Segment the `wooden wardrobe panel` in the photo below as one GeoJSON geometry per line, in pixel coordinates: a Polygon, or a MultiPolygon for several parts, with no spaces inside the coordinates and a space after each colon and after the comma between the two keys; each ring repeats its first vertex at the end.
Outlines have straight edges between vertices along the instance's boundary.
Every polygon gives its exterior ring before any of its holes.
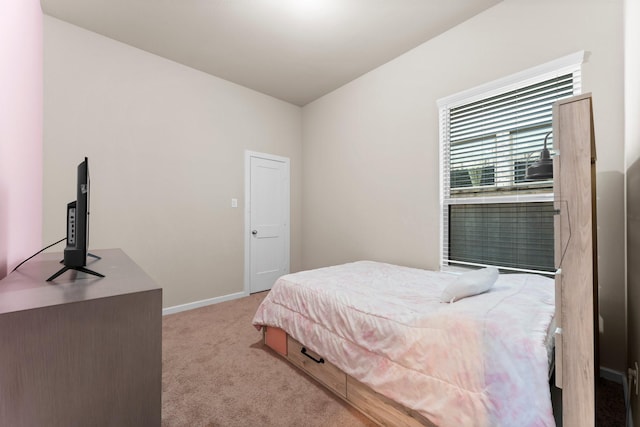
{"type": "Polygon", "coordinates": [[[556,282],[557,289],[556,294],[559,298],[556,302],[562,332],[557,355],[560,359],[559,385],[563,390],[563,426],[568,427],[578,427],[595,426],[595,383],[597,366],[597,282],[595,216],[595,177],[594,170],[595,156],[591,96],[587,94],[555,102],[554,107],[554,147],[559,154],[554,161],[554,183],[555,203],[558,210],[556,221],[556,265],[560,270],[560,276],[556,282]]]}

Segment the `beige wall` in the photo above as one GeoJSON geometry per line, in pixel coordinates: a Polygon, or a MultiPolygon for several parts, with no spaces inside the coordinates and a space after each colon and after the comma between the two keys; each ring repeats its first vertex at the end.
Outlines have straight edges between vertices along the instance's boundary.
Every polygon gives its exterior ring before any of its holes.
{"type": "Polygon", "coordinates": [[[4,277],[19,263],[39,250],[42,242],[42,111],[43,100],[42,87],[42,12],[39,0],[9,0],[0,2],[0,279],[4,277]]]}
{"type": "Polygon", "coordinates": [[[293,272],[300,267],[301,140],[301,112],[300,108],[92,33],[45,15],[44,27],[45,73],[44,168],[44,241],[51,242],[65,236],[66,202],[74,200],[75,168],[85,155],[89,157],[91,180],[91,206],[90,247],[95,248],[122,247],[164,290],[164,307],[229,295],[243,290],[244,149],[289,157],[291,161],[291,267],[293,272]],[[239,208],[231,208],[231,198],[239,199],[239,208]]]}
{"type": "MultiPolygon", "coordinates": [[[[638,23],[640,19],[640,3],[635,0],[624,0],[625,30],[625,140],[627,200],[627,278],[628,346],[628,366],[633,366],[634,362],[640,362],[640,311],[636,310],[640,303],[640,233],[640,127],[638,119],[640,115],[640,82],[637,78],[640,74],[640,27],[638,23]]],[[[638,396],[631,392],[631,402],[634,425],[640,425],[640,402],[638,396]]]]}
{"type": "Polygon", "coordinates": [[[292,271],[365,258],[429,268],[439,268],[439,195],[437,99],[580,50],[589,52],[584,68],[583,91],[593,93],[598,155],[598,179],[600,299],[605,334],[601,337],[601,365],[621,371],[625,371],[624,258],[624,143],[622,73],[622,0],[508,0],[305,107],[304,110],[91,33],[45,16],[45,90],[44,241],[54,241],[64,235],[64,204],[73,198],[74,168],[84,154],[90,157],[92,178],[91,247],[122,247],[165,289],[164,307],[241,292],[243,277],[243,150],[250,149],[292,158],[292,271]],[[240,199],[239,209],[230,208],[230,198],[240,199]]]}
{"type": "Polygon", "coordinates": [[[599,267],[601,312],[604,322],[604,334],[601,338],[601,364],[614,370],[625,371],[624,260],[624,156],[622,67],[623,63],[622,25],[622,0],[546,0],[540,1],[506,0],[496,6],[303,108],[303,269],[365,258],[436,269],[440,260],[438,125],[437,99],[529,68],[580,50],[588,51],[588,58],[583,67],[583,92],[593,92],[597,150],[599,267]]]}

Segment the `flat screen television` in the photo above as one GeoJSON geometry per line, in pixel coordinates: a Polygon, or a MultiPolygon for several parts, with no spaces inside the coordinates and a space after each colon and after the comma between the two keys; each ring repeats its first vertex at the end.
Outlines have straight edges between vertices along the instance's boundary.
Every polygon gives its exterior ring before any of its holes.
{"type": "Polygon", "coordinates": [[[86,273],[100,277],[105,277],[101,274],[86,268],[88,256],[100,258],[88,253],[90,184],[89,173],[88,159],[87,157],[77,166],[76,200],[67,204],[66,239],[67,243],[64,252],[63,267],[46,281],[51,281],[70,269],[86,273]]]}

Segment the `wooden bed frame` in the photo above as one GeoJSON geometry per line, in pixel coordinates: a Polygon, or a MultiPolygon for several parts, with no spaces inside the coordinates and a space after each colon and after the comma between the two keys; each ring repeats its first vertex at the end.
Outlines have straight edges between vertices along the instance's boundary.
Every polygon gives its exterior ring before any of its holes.
{"type": "Polygon", "coordinates": [[[337,367],[310,350],[287,334],[284,330],[273,327],[264,327],[264,343],[295,366],[303,371],[353,407],[381,426],[398,427],[437,427],[422,415],[399,404],[374,391],[369,387],[346,374],[337,367]]]}
{"type": "MultiPolygon", "coordinates": [[[[598,375],[597,342],[598,308],[595,170],[595,143],[591,94],[586,94],[558,101],[554,105],[554,148],[562,151],[562,155],[554,158],[554,185],[555,201],[563,201],[561,209],[567,214],[555,216],[555,265],[562,270],[556,277],[556,333],[555,378],[557,387],[562,389],[562,422],[566,427],[593,426],[595,422],[595,380],[598,375]]],[[[265,327],[265,344],[331,390],[338,396],[380,425],[399,426],[436,426],[420,415],[380,395],[327,362],[317,363],[301,353],[303,346],[287,335],[283,330],[265,327]]],[[[306,353],[319,360],[319,356],[305,350],[306,353]]]]}

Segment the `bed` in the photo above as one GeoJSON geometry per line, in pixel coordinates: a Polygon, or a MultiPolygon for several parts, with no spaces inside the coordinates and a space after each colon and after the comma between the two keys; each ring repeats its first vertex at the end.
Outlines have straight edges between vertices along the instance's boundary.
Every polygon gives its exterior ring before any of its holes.
{"type": "Polygon", "coordinates": [[[325,384],[337,394],[382,424],[431,425],[442,427],[479,426],[554,426],[548,379],[551,362],[554,311],[554,280],[531,274],[500,274],[489,291],[448,303],[440,301],[443,290],[459,278],[455,275],[369,261],[361,261],[300,272],[280,277],[259,307],[253,319],[254,326],[267,331],[267,344],[325,384]],[[399,414],[384,418],[375,413],[375,406],[392,407],[399,414]],[[396,422],[393,417],[405,415],[405,419],[396,422]],[[328,374],[315,372],[321,370],[334,370],[328,374]]]}

